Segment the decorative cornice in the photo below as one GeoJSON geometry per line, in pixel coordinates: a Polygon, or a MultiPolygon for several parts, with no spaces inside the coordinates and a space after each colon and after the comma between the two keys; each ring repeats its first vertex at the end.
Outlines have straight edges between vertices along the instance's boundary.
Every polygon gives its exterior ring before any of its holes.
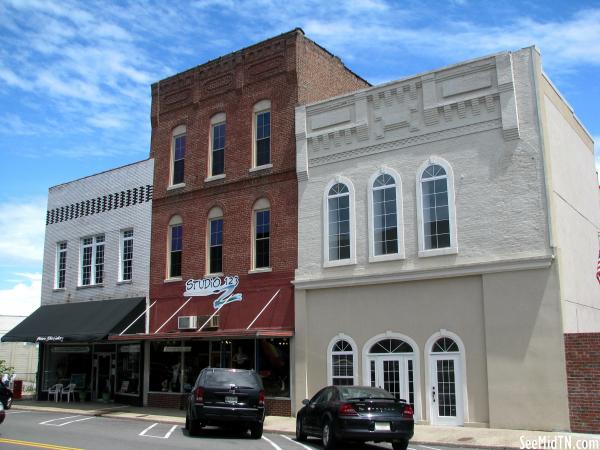
{"type": "Polygon", "coordinates": [[[537,257],[513,259],[508,259],[490,262],[465,264],[448,267],[430,269],[412,270],[390,273],[358,276],[354,274],[348,276],[313,279],[296,279],[292,282],[297,290],[305,290],[367,285],[392,283],[469,276],[495,273],[528,270],[543,269],[550,267],[555,255],[543,255],[537,257]]]}

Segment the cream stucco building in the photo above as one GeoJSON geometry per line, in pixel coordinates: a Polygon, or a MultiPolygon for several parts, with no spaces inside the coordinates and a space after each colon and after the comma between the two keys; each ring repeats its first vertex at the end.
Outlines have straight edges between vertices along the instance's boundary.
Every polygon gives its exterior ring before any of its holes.
{"type": "Polygon", "coordinates": [[[543,72],[539,51],[534,47],[484,57],[296,108],[297,168],[299,183],[299,262],[295,282],[295,407],[325,384],[348,383],[382,386],[414,404],[416,419],[422,423],[550,430],[570,430],[565,333],[577,335],[600,330],[600,285],[595,278],[600,224],[600,204],[592,138],[543,72]]]}

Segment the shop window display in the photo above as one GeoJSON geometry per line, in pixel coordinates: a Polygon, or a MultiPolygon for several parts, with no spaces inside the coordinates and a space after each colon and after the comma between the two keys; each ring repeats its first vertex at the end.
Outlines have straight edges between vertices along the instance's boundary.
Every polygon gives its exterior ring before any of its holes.
{"type": "Polygon", "coordinates": [[[161,342],[152,342],[150,348],[150,371],[149,390],[156,392],[181,392],[181,358],[182,348],[181,341],[165,341],[161,342]]]}
{"type": "Polygon", "coordinates": [[[184,386],[183,384],[184,391],[191,390],[201,370],[209,365],[209,341],[186,341],[183,346],[191,348],[189,352],[184,352],[184,386]]]}
{"type": "Polygon", "coordinates": [[[46,349],[44,360],[44,369],[42,386],[42,390],[46,390],[50,387],[59,383],[65,385],[72,383],[76,384],[78,390],[84,391],[89,390],[91,376],[92,358],[92,354],[90,346],[51,346],[46,349]]]}
{"type": "Polygon", "coordinates": [[[257,372],[262,378],[265,389],[266,395],[272,397],[290,397],[290,372],[289,349],[289,339],[261,339],[257,341],[257,372]]]}
{"type": "Polygon", "coordinates": [[[140,369],[141,365],[141,344],[127,344],[118,346],[117,367],[117,382],[116,389],[119,394],[139,395],[140,391],[140,381],[141,373],[140,369]]]}

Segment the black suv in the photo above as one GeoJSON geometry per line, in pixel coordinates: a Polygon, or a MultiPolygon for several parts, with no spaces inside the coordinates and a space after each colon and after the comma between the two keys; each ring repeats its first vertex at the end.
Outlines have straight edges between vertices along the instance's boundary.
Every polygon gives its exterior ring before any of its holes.
{"type": "Polygon", "coordinates": [[[254,370],[214,368],[205,368],[201,372],[187,401],[186,420],[186,428],[190,435],[197,435],[202,427],[207,425],[228,426],[237,430],[246,432],[249,428],[253,439],[258,439],[262,437],[265,412],[265,393],[262,381],[254,370]]]}

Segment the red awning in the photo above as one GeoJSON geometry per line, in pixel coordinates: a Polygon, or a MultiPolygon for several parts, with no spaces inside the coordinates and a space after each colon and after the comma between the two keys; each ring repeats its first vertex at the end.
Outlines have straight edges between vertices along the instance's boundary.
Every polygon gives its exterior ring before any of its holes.
{"type": "Polygon", "coordinates": [[[173,332],[145,334],[146,333],[122,335],[113,335],[109,336],[109,340],[118,341],[129,340],[172,340],[193,339],[228,338],[249,338],[272,337],[292,337],[294,334],[293,330],[285,329],[229,329],[227,330],[209,331],[193,332],[195,331],[179,332],[173,332]]]}

